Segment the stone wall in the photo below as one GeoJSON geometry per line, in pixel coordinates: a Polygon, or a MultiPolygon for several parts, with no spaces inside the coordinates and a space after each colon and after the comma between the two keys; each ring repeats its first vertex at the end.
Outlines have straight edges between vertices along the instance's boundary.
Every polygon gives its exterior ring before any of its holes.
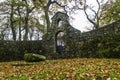
{"type": "Polygon", "coordinates": [[[47,34],[44,35],[43,40],[44,44],[43,42],[44,45],[42,46],[46,49],[45,50],[44,52],[50,54],[46,56],[49,56],[49,58],[55,58],[65,54],[65,53],[70,50],[67,48],[71,48],[69,46],[70,43],[68,42],[72,39],[75,39],[80,36],[80,31],[72,27],[69,23],[69,17],[66,13],[58,12],[52,17],[52,23],[50,27],[49,29],[48,27],[47,34]],[[65,45],[59,50],[65,49],[62,54],[59,54],[60,51],[56,51],[58,50],[57,48],[59,47],[55,44],[57,44],[57,35],[61,32],[65,33],[64,34],[64,41],[65,45]]]}
{"type": "MultiPolygon", "coordinates": [[[[64,58],[81,57],[84,55],[86,56],[83,56],[86,57],[90,56],[89,53],[98,53],[94,51],[99,50],[99,49],[102,44],[103,47],[101,48],[109,48],[117,50],[117,55],[115,54],[116,56],[120,56],[118,53],[120,53],[120,44],[117,43],[120,43],[120,20],[108,25],[103,27],[96,30],[93,30],[88,32],[82,33],[78,30],[72,27],[69,23],[68,19],[69,17],[64,13],[59,12],[55,14],[52,19],[52,24],[50,28],[48,28],[47,33],[43,36],[43,40],[41,41],[0,41],[0,61],[3,60],[16,60],[20,59],[21,60],[23,58],[24,52],[35,53],[39,53],[46,56],[48,58],[46,59],[64,58]],[[64,32],[65,45],[64,47],[65,51],[61,53],[63,54],[57,52],[56,49],[56,37],[59,32],[64,32]],[[64,22],[59,26],[59,21],[60,21],[64,22]],[[102,43],[100,42],[103,41],[102,43]],[[112,47],[110,46],[113,45],[112,47]],[[109,41],[109,45],[108,43],[109,41]],[[84,45],[85,43],[85,47],[84,45]],[[87,55],[86,53],[87,51],[87,55]],[[113,43],[114,42],[116,43],[113,43]]],[[[93,56],[97,54],[92,54],[93,56]]]]}
{"type": "Polygon", "coordinates": [[[112,58],[110,57],[117,58],[115,57],[119,58],[120,56],[120,20],[117,21],[112,23],[96,30],[89,31],[89,32],[82,33],[80,37],[79,36],[79,40],[80,46],[82,46],[80,49],[80,54],[85,55],[87,57],[106,57],[110,58],[108,57],[112,58]]]}
{"type": "MultiPolygon", "coordinates": [[[[52,18],[52,24],[48,30],[47,34],[44,35],[43,40],[43,45],[44,49],[43,52],[45,52],[45,53],[48,58],[48,59],[59,58],[61,57],[62,58],[80,57],[83,57],[82,55],[86,55],[84,57],[86,57],[90,54],[87,53],[93,53],[91,52],[98,53],[94,51],[97,51],[99,47],[98,46],[102,44],[102,45],[104,44],[100,42],[100,40],[102,41],[103,40],[106,44],[109,41],[111,44],[113,40],[115,43],[115,39],[118,39],[116,40],[117,42],[119,38],[118,37],[120,34],[120,20],[115,22],[113,22],[113,23],[103,27],[96,30],[93,30],[88,32],[82,33],[78,30],[74,28],[70,25],[68,20],[69,18],[67,14],[65,13],[57,12],[52,18]],[[65,42],[66,45],[61,49],[65,49],[64,52],[60,51],[58,53],[56,44],[57,40],[56,42],[56,37],[59,32],[64,32],[65,36],[64,38],[65,42]],[[59,27],[59,22],[62,21],[62,25],[60,26],[59,27]],[[85,43],[84,44],[84,45],[81,44],[85,43]],[[96,49],[93,48],[95,47],[96,49]],[[82,47],[83,45],[83,49],[82,47]]],[[[110,46],[107,44],[105,45],[103,45],[108,47],[110,46]]],[[[119,46],[118,43],[115,47],[119,46]]],[[[113,43],[112,45],[114,45],[113,43]]]]}
{"type": "Polygon", "coordinates": [[[34,53],[40,53],[41,55],[42,47],[42,41],[0,41],[0,61],[6,61],[10,60],[8,61],[13,60],[22,60],[23,58],[23,56],[25,52],[34,53]]]}
{"type": "Polygon", "coordinates": [[[96,30],[89,31],[81,34],[80,39],[80,41],[83,39],[87,40],[92,38],[92,36],[104,36],[104,37],[112,35],[120,35],[120,20],[117,21],[110,24],[100,28],[96,30]]]}

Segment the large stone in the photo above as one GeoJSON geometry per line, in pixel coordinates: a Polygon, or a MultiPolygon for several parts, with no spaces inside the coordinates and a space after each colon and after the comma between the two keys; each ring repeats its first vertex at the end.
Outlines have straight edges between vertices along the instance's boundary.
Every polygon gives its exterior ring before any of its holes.
{"type": "Polygon", "coordinates": [[[24,60],[28,62],[37,62],[46,60],[46,57],[42,55],[31,53],[25,53],[24,56],[24,60]]]}

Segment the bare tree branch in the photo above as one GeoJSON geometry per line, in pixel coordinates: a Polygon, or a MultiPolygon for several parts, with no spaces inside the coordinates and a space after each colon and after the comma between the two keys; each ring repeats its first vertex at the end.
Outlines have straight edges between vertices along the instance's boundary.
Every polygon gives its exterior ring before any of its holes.
{"type": "Polygon", "coordinates": [[[96,26],[95,22],[92,21],[89,17],[89,16],[86,11],[86,0],[85,0],[84,4],[84,8],[83,9],[85,10],[83,10],[85,14],[87,19],[95,26],[96,26]]]}

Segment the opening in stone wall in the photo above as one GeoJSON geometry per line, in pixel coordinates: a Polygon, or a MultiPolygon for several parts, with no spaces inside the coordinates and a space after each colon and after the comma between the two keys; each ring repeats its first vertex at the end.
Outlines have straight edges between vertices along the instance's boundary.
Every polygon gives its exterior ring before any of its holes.
{"type": "Polygon", "coordinates": [[[60,19],[58,19],[57,23],[58,27],[61,27],[63,23],[64,22],[60,19]]]}
{"type": "Polygon", "coordinates": [[[58,53],[62,53],[64,51],[65,45],[65,39],[64,32],[60,31],[56,33],[56,52],[58,53]]]}

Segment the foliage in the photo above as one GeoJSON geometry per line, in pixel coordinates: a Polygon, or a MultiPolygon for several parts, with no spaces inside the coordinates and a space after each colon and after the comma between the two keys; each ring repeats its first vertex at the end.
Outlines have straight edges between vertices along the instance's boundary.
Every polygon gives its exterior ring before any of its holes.
{"type": "MultiPolygon", "coordinates": [[[[80,47],[81,45],[79,43],[77,37],[76,37],[72,39],[70,38],[69,38],[66,49],[67,49],[68,58],[71,58],[80,57],[80,50],[81,52],[80,47]]],[[[74,34],[74,36],[75,36],[75,35],[74,34]]]]}
{"type": "Polygon", "coordinates": [[[19,41],[27,39],[25,40],[32,40],[34,38],[35,40],[39,40],[40,38],[40,36],[43,32],[44,34],[45,28],[44,28],[45,26],[38,20],[43,18],[40,17],[42,16],[37,16],[40,15],[40,10],[35,10],[38,8],[36,7],[32,4],[31,0],[27,1],[28,0],[5,0],[1,2],[0,3],[0,15],[3,15],[0,18],[0,27],[1,25],[0,31],[0,35],[3,35],[0,37],[4,40],[19,40],[19,41]],[[38,15],[36,15],[37,13],[38,15]],[[9,37],[10,35],[10,39],[9,37]]]}
{"type": "Polygon", "coordinates": [[[41,35],[47,32],[47,28],[48,30],[51,24],[50,16],[54,15],[59,10],[68,14],[72,13],[78,10],[84,10],[84,12],[87,18],[94,26],[94,28],[98,28],[104,24],[109,24],[109,22],[120,19],[119,18],[119,4],[120,0],[111,1],[111,4],[109,0],[105,3],[101,2],[104,0],[101,1],[97,0],[96,1],[98,7],[97,11],[92,5],[88,5],[86,0],[47,0],[49,1],[43,0],[5,0],[1,2],[0,3],[0,15],[2,15],[0,18],[0,27],[1,25],[0,34],[0,40],[33,40],[31,39],[39,40],[41,35]],[[90,16],[88,13],[88,8],[93,14],[93,15],[91,14],[90,16]],[[12,35],[12,39],[11,37],[12,35]]]}
{"type": "Polygon", "coordinates": [[[86,40],[88,41],[84,41],[82,48],[81,46],[81,51],[83,54],[87,54],[89,58],[90,57],[99,57],[101,58],[108,57],[106,58],[115,57],[113,58],[117,57],[115,58],[119,57],[118,58],[120,57],[119,51],[120,53],[120,48],[119,35],[116,35],[112,36],[114,35],[109,36],[111,35],[107,36],[98,36],[92,35],[94,36],[90,37],[91,39],[86,40]]]}
{"type": "Polygon", "coordinates": [[[31,53],[25,53],[24,56],[24,60],[28,62],[37,62],[42,61],[46,59],[46,57],[42,55],[31,53]]]}
{"type": "Polygon", "coordinates": [[[120,0],[112,0],[107,3],[108,4],[103,5],[102,10],[104,10],[104,12],[102,24],[108,24],[114,21],[120,20],[120,5],[119,7],[120,0]]]}
{"type": "Polygon", "coordinates": [[[47,0],[49,1],[43,0],[5,0],[1,2],[0,3],[0,15],[3,15],[0,18],[0,26],[4,27],[0,29],[0,35],[3,35],[1,36],[0,37],[4,40],[30,40],[34,39],[37,40],[41,39],[38,37],[40,36],[42,32],[43,34],[46,33],[47,30],[45,29],[49,29],[51,23],[51,19],[50,21],[49,16],[51,16],[58,11],[59,11],[59,9],[65,12],[66,12],[66,8],[69,2],[73,1],[72,0],[68,1],[69,0],[47,0]],[[12,38],[9,39],[9,35],[10,36],[12,36],[12,38]],[[10,35],[10,31],[12,34],[10,35]],[[6,24],[8,25],[5,25],[6,24]]]}
{"type": "Polygon", "coordinates": [[[43,62],[30,63],[22,61],[10,62],[4,62],[0,63],[0,79],[15,80],[26,80],[30,79],[39,80],[45,79],[43,80],[69,80],[67,79],[74,80],[107,80],[107,79],[114,80],[119,80],[120,78],[120,69],[119,71],[120,65],[120,59],[98,59],[86,58],[82,58],[80,59],[70,59],[52,60],[47,60],[43,62]]]}

